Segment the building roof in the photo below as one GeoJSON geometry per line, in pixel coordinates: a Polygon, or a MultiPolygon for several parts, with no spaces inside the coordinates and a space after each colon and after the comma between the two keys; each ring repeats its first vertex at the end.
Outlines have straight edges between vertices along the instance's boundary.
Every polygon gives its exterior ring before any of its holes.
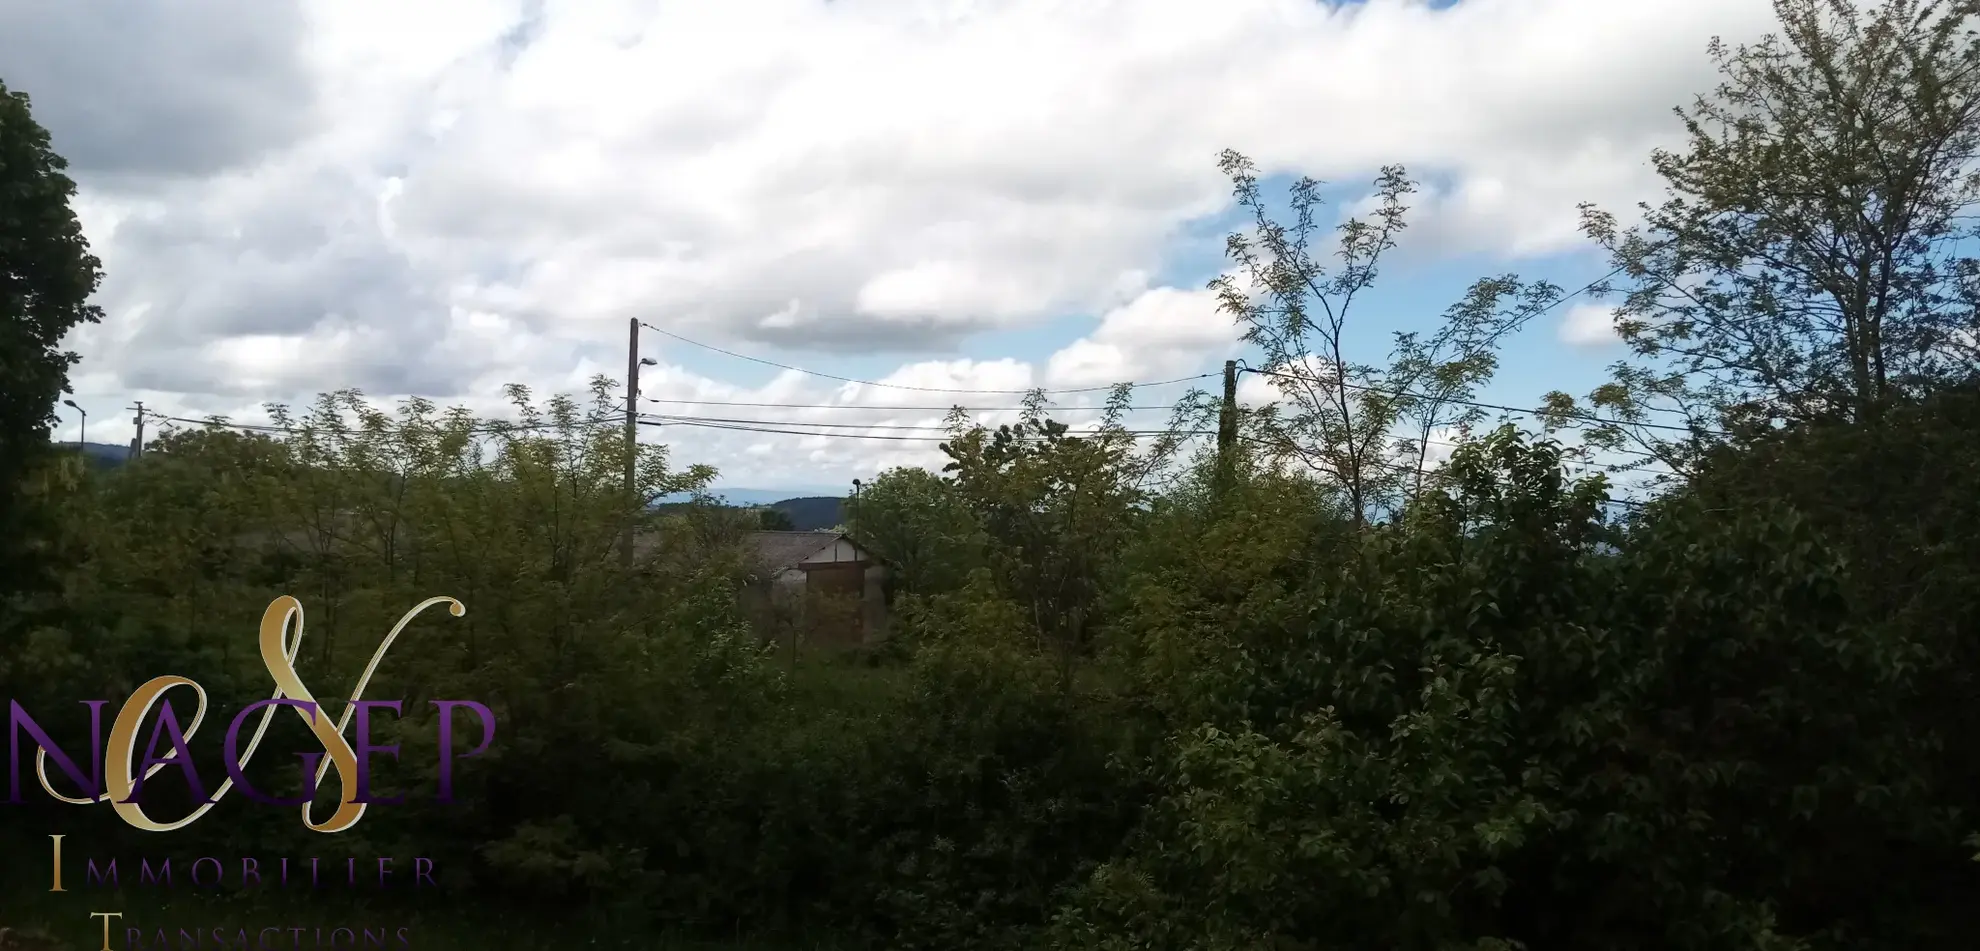
{"type": "Polygon", "coordinates": [[[759,567],[772,571],[788,568],[842,539],[851,540],[841,533],[828,531],[797,532],[793,531],[754,531],[748,534],[759,567]]]}
{"type": "MultiPolygon", "coordinates": [[[[872,564],[885,563],[878,556],[861,546],[845,533],[827,530],[814,531],[748,531],[744,540],[753,570],[767,576],[792,567],[840,540],[846,541],[854,546],[862,560],[872,564]]],[[[651,554],[659,540],[658,533],[649,530],[640,532],[635,539],[635,549],[637,557],[645,557],[651,554]]]]}

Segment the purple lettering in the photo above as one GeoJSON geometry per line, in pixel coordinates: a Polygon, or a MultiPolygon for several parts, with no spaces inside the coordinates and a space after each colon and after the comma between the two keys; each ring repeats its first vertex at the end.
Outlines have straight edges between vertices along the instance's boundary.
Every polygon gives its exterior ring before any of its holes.
{"type": "Polygon", "coordinates": [[[188,785],[198,802],[210,801],[198,775],[183,733],[169,700],[161,700],[159,704],[159,717],[151,734],[143,761],[138,766],[130,794],[123,803],[134,804],[139,802],[142,789],[153,765],[177,763],[185,774],[188,785]],[[157,756],[158,741],[162,734],[171,745],[171,752],[164,756],[157,756]]]}
{"type": "Polygon", "coordinates": [[[370,743],[370,711],[374,708],[390,709],[395,715],[402,715],[402,702],[397,700],[387,701],[366,701],[353,702],[356,712],[356,732],[354,748],[357,775],[356,780],[357,794],[353,801],[360,804],[397,805],[404,803],[404,798],[375,798],[371,797],[372,779],[370,757],[374,753],[387,755],[396,760],[400,749],[398,745],[374,746],[370,743]]]}
{"type": "Polygon", "coordinates": [[[108,700],[83,701],[91,713],[91,774],[85,776],[71,757],[60,749],[17,701],[9,701],[10,764],[8,804],[20,804],[20,767],[21,763],[20,734],[24,729],[40,750],[45,750],[60,770],[83,790],[83,795],[98,800],[105,794],[102,773],[103,756],[102,747],[101,713],[108,700]]]}
{"type": "Polygon", "coordinates": [[[297,753],[303,761],[304,792],[296,798],[286,799],[272,797],[258,791],[246,779],[238,751],[241,728],[247,716],[255,711],[275,706],[286,706],[304,711],[306,717],[313,721],[319,713],[316,703],[286,698],[257,700],[240,711],[230,724],[224,739],[224,758],[228,776],[247,798],[263,805],[294,808],[307,804],[313,800],[316,787],[317,766],[324,753],[297,753]]]}
{"type": "Polygon", "coordinates": [[[461,758],[469,758],[480,755],[488,749],[494,737],[495,719],[488,707],[475,701],[457,701],[437,700],[431,702],[440,710],[439,743],[438,802],[452,804],[452,771],[454,755],[452,714],[455,707],[466,707],[481,720],[483,737],[480,743],[461,758]]]}

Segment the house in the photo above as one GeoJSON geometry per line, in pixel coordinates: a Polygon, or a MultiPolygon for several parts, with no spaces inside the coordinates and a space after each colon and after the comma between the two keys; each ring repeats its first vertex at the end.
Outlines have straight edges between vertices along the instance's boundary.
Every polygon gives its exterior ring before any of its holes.
{"type": "Polygon", "coordinates": [[[888,617],[885,595],[886,567],[882,561],[841,532],[754,531],[747,534],[754,571],[744,597],[764,636],[777,636],[780,628],[804,630],[811,641],[839,646],[869,644],[885,636],[888,617]]]}

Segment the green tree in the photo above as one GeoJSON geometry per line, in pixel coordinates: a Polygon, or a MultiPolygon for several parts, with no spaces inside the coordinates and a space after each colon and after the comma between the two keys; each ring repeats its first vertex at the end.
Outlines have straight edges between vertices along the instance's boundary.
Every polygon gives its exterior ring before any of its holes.
{"type": "MultiPolygon", "coordinates": [[[[1678,113],[1690,138],[1683,151],[1657,151],[1651,161],[1667,186],[1663,204],[1642,206],[1643,223],[1624,231],[1613,214],[1584,205],[1584,231],[1608,252],[1624,280],[1616,327],[1639,359],[1616,366],[1613,381],[1587,397],[1603,423],[1592,428],[1590,440],[1613,447],[1630,442],[1674,465],[1686,465],[1696,449],[1693,437],[1657,437],[1640,425],[1655,408],[1672,411],[1703,437],[1707,431],[1829,418],[1873,421],[1895,402],[1971,376],[1980,368],[1980,261],[1970,256],[1980,184],[1972,169],[1980,153],[1980,43],[1972,26],[1980,6],[1969,0],[1890,0],[1869,7],[1847,0],[1774,0],[1781,32],[1751,46],[1710,45],[1724,82],[1678,113]]],[[[1576,410],[1573,400],[1558,392],[1550,397],[1564,424],[1576,410]]]]}
{"type": "Polygon", "coordinates": [[[99,261],[91,255],[71,205],[76,185],[63,173],[68,163],[51,149],[49,133],[34,121],[27,95],[0,84],[0,598],[46,576],[47,561],[34,553],[48,529],[31,524],[36,512],[24,484],[47,457],[55,404],[68,389],[68,372],[77,356],[57,350],[63,338],[79,324],[97,322],[101,311],[88,301],[100,282],[99,261]]]}
{"type": "Polygon", "coordinates": [[[759,531],[791,531],[795,530],[794,524],[788,514],[781,510],[770,507],[765,507],[757,510],[757,519],[759,531]]]}
{"type": "Polygon", "coordinates": [[[959,409],[950,418],[955,435],[942,445],[954,490],[974,514],[988,542],[988,560],[1002,595],[1024,606],[1041,644],[1057,653],[1069,684],[1073,660],[1086,649],[1102,602],[1103,585],[1131,531],[1135,514],[1147,496],[1142,484],[1176,447],[1171,437],[1144,454],[1136,452],[1135,436],[1121,424],[1132,391],[1117,387],[1110,400],[1106,414],[1093,432],[1076,435],[1065,424],[1049,419],[1042,391],[1029,394],[1021,422],[992,429],[970,424],[959,409]]]}
{"type": "Polygon", "coordinates": [[[1357,521],[1395,512],[1423,486],[1422,472],[1433,433],[1445,427],[1470,425],[1480,416],[1464,402],[1496,370],[1496,343],[1560,300],[1560,290],[1545,282],[1524,283],[1510,274],[1480,281],[1446,313],[1442,327],[1433,334],[1395,333],[1388,366],[1379,368],[1348,349],[1351,313],[1375,282],[1385,255],[1394,248],[1407,225],[1407,199],[1417,188],[1401,166],[1385,167],[1374,184],[1375,209],[1368,218],[1348,218],[1334,230],[1336,267],[1329,268],[1323,246],[1323,183],[1303,177],[1291,185],[1287,215],[1276,219],[1267,205],[1252,161],[1235,151],[1225,151],[1219,165],[1232,180],[1238,205],[1252,217],[1252,231],[1231,234],[1226,251],[1236,270],[1211,281],[1223,311],[1244,328],[1244,340],[1262,349],[1265,373],[1281,397],[1279,403],[1248,422],[1261,449],[1341,488],[1357,521]]]}
{"type": "Polygon", "coordinates": [[[924,469],[902,466],[883,473],[861,492],[856,526],[860,542],[888,561],[896,591],[925,594],[954,590],[965,584],[971,571],[981,565],[982,532],[954,484],[924,469]]]}
{"type": "Polygon", "coordinates": [[[1134,595],[1112,633],[1147,645],[1134,653],[1135,708],[1153,712],[1165,738],[1141,761],[1160,792],[1141,827],[1063,910],[1053,938],[1063,948],[1539,948],[1720,949],[1944,946],[1967,919],[1936,880],[1963,881],[1957,835],[1924,783],[1937,727],[1906,715],[1922,651],[1902,633],[1864,625],[1851,613],[1835,558],[1790,511],[1751,504],[1731,514],[1679,499],[1624,527],[1602,518],[1603,482],[1565,472],[1563,447],[1503,429],[1462,449],[1408,516],[1370,531],[1330,528],[1323,499],[1300,504],[1296,487],[1252,479],[1212,513],[1241,527],[1177,549],[1152,577],[1128,581],[1134,595]],[[1917,887],[1877,887],[1876,876],[1900,876],[1917,887]]]}

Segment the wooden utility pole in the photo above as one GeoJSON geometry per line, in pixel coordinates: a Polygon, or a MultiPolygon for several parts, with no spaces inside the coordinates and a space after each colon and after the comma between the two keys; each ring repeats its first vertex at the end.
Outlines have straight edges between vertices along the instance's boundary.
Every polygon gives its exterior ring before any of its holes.
{"type": "Polygon", "coordinates": [[[1227,488],[1234,477],[1235,459],[1234,455],[1237,436],[1237,365],[1235,360],[1227,360],[1224,365],[1223,376],[1223,391],[1217,439],[1217,453],[1218,475],[1223,488],[1227,488]]]}
{"type": "Polygon", "coordinates": [[[629,340],[624,439],[625,443],[625,462],[624,479],[629,508],[629,514],[622,541],[622,562],[629,569],[634,560],[634,537],[638,521],[639,502],[636,485],[637,447],[637,405],[639,386],[639,319],[629,317],[629,340]]]}
{"type": "Polygon", "coordinates": [[[130,445],[129,459],[134,460],[136,456],[142,453],[144,442],[145,411],[141,401],[136,401],[133,408],[135,413],[134,421],[135,429],[135,434],[130,445]]]}

